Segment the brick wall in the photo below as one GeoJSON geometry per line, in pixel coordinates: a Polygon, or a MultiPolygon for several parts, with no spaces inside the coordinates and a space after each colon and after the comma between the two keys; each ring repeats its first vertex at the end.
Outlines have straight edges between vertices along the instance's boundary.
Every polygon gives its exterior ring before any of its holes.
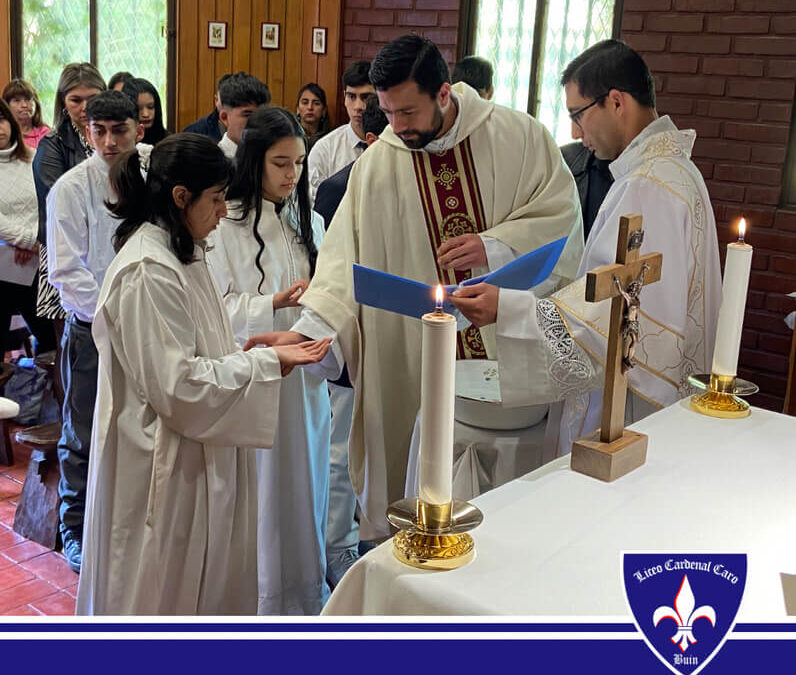
{"type": "Polygon", "coordinates": [[[677,125],[698,131],[693,157],[705,178],[712,199],[723,261],[726,243],[737,237],[735,226],[742,214],[751,225],[747,240],[755,247],[738,374],[759,384],[762,392],[750,399],[755,405],[782,411],[791,336],[782,319],[794,304],[785,294],[796,290],[796,212],[778,208],[793,105],[796,67],[796,7],[784,0],[624,0],[622,38],[642,53],[655,76],[659,114],[670,114],[677,125]]]}

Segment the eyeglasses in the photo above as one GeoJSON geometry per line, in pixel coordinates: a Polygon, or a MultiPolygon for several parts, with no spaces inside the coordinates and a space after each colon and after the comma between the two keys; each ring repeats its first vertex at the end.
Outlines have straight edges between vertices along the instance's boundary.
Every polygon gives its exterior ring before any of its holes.
{"type": "Polygon", "coordinates": [[[580,118],[585,111],[597,104],[608,96],[610,92],[607,92],[597,97],[590,103],[570,113],[569,116],[572,122],[582,129],[580,122],[580,118]]]}

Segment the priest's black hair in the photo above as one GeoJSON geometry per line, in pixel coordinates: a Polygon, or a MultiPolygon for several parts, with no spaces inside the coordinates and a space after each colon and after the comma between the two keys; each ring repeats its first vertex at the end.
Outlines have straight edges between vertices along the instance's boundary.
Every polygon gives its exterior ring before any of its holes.
{"type": "MultiPolygon", "coordinates": [[[[569,63],[563,72],[560,82],[562,87],[571,82],[577,83],[579,93],[584,97],[595,99],[606,94],[612,89],[628,93],[642,106],[655,108],[655,89],[654,80],[647,65],[639,54],[625,43],[614,39],[607,39],[594,44],[569,63]]],[[[598,104],[604,106],[604,100],[598,104]]]]}
{"type": "Polygon", "coordinates": [[[139,103],[138,99],[141,94],[148,94],[152,96],[155,108],[155,115],[152,126],[146,130],[142,142],[153,145],[166,137],[169,133],[164,126],[161,101],[158,91],[151,82],[142,78],[131,78],[123,82],[122,93],[130,97],[137,107],[139,103]]]}
{"type": "MultiPolygon", "coordinates": [[[[227,194],[228,201],[238,200],[241,212],[232,218],[243,222],[254,209],[253,233],[259,247],[255,262],[261,276],[258,292],[266,278],[260,260],[265,245],[257,229],[262,213],[264,161],[266,153],[275,143],[287,137],[301,138],[306,152],[308,145],[303,129],[293,114],[280,107],[265,107],[256,109],[249,117],[237,150],[235,161],[236,170],[227,194]]],[[[304,166],[294,191],[281,205],[297,217],[298,225],[298,239],[307,251],[310,268],[310,276],[314,275],[317,252],[313,237],[308,174],[305,155],[304,166]]]]}
{"type": "Polygon", "coordinates": [[[145,222],[157,223],[169,233],[171,248],[178,259],[185,265],[194,260],[194,240],[184,221],[184,213],[174,202],[173,189],[177,186],[184,186],[191,195],[190,204],[199,198],[204,190],[218,186],[226,187],[232,174],[233,166],[211,137],[194,133],[178,133],[167,137],[151,150],[145,179],[142,174],[139,154],[136,149],[122,154],[112,166],[109,175],[111,185],[119,198],[115,203],[105,202],[114,216],[122,220],[114,235],[114,247],[117,253],[134,232],[145,222]]]}
{"type": "Polygon", "coordinates": [[[435,99],[443,84],[450,81],[448,67],[438,48],[432,41],[414,34],[406,34],[385,45],[378,53],[371,64],[370,73],[370,80],[376,90],[383,91],[412,79],[421,91],[435,99]]]}

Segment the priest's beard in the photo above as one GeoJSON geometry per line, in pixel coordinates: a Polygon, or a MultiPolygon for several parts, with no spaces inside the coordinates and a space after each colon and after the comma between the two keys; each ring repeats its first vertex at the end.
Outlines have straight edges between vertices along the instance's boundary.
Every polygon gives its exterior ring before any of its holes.
{"type": "Polygon", "coordinates": [[[424,147],[438,136],[443,126],[444,118],[442,110],[438,103],[435,100],[435,108],[433,117],[431,123],[431,128],[423,131],[416,129],[410,129],[397,134],[408,148],[413,149],[420,149],[424,147]]]}

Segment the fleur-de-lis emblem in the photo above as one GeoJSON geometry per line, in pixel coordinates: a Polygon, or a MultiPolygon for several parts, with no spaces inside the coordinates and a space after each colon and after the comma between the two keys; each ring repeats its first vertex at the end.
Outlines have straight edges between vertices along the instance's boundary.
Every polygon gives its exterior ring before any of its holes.
{"type": "Polygon", "coordinates": [[[715,610],[710,606],[704,605],[694,609],[695,603],[695,598],[685,573],[674,603],[675,607],[663,606],[658,607],[653,614],[652,620],[655,627],[662,619],[669,618],[674,620],[677,625],[675,634],[671,637],[671,641],[680,648],[682,652],[686,651],[690,644],[694,644],[697,640],[693,635],[694,622],[700,618],[707,618],[715,628],[716,617],[715,610]]]}

